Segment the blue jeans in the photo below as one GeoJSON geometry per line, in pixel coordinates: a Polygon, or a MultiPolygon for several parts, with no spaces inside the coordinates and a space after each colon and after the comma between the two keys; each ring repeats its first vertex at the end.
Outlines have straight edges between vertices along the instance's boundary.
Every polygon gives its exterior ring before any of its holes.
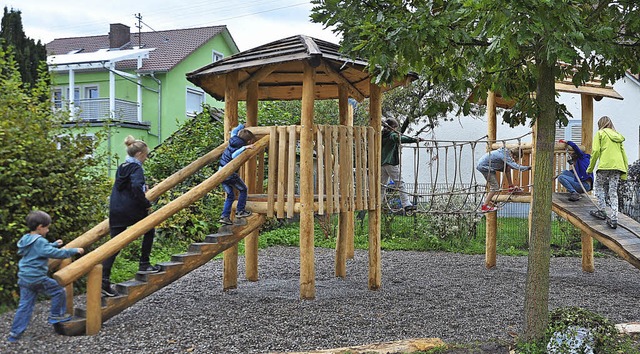
{"type": "MultiPolygon", "coordinates": [[[[558,181],[566,188],[568,192],[572,193],[576,192],[579,193],[583,193],[583,191],[579,180],[575,176],[573,172],[568,170],[564,170],[558,177],[558,181]]],[[[591,190],[590,184],[586,182],[581,182],[587,192],[591,190]]]]}
{"type": "Polygon", "coordinates": [[[248,193],[247,191],[247,187],[243,181],[237,173],[234,173],[226,179],[221,183],[223,188],[227,195],[225,201],[222,213],[222,217],[229,217],[231,213],[232,205],[235,199],[234,189],[239,191],[237,208],[237,212],[243,211],[245,208],[248,193]]]}
{"type": "Polygon", "coordinates": [[[48,277],[35,283],[23,283],[20,279],[18,282],[20,289],[20,298],[18,307],[12,324],[10,336],[15,337],[20,337],[27,328],[31,319],[34,306],[39,293],[44,293],[51,297],[51,306],[49,319],[50,323],[56,317],[61,317],[65,315],[66,311],[66,294],[65,289],[58,284],[54,279],[48,277]]]}

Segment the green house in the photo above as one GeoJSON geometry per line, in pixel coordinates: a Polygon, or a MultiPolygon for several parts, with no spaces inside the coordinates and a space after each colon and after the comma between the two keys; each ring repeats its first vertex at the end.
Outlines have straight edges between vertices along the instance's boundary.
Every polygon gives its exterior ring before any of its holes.
{"type": "Polygon", "coordinates": [[[63,110],[69,113],[70,125],[80,125],[91,140],[98,131],[107,131],[107,141],[99,147],[105,149],[110,157],[108,164],[110,175],[125,156],[123,141],[128,134],[147,142],[150,147],[156,146],[173,133],[179,125],[201,111],[203,102],[218,107],[224,106],[186,79],[185,74],[240,51],[225,26],[216,26],[149,32],[131,32],[128,26],[121,24],[111,24],[108,35],[65,38],[56,39],[46,45],[48,66],[52,77],[52,103],[57,110],[63,110]]]}

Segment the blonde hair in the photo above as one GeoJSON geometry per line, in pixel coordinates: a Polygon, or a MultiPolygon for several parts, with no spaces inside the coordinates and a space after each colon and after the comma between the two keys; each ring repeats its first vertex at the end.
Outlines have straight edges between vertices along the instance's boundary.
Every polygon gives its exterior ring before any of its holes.
{"type": "Polygon", "coordinates": [[[602,116],[598,121],[598,127],[600,130],[605,128],[609,128],[613,130],[615,130],[615,128],[611,120],[608,116],[602,116]]]}
{"type": "Polygon", "coordinates": [[[126,137],[124,142],[127,147],[127,154],[132,157],[133,157],[140,152],[144,152],[149,153],[149,149],[147,145],[144,141],[136,139],[131,135],[130,135],[126,137]]]}

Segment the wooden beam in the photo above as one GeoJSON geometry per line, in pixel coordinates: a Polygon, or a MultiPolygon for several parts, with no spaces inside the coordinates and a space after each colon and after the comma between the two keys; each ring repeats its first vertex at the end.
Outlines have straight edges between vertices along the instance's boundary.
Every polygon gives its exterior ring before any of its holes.
{"type": "MultiPolygon", "coordinates": [[[[258,281],[258,242],[259,230],[256,230],[245,238],[245,276],[248,281],[258,281]]],[[[246,119],[247,127],[257,126],[258,122],[258,81],[252,81],[246,86],[247,91],[246,112],[247,116],[246,119]]],[[[263,161],[264,157],[261,152],[255,158],[249,159],[246,165],[245,172],[245,182],[248,188],[248,193],[257,193],[263,191],[258,191],[257,184],[262,182],[262,178],[258,180],[257,175],[259,160],[263,161]]]]}
{"type": "Polygon", "coordinates": [[[369,141],[374,145],[369,148],[373,150],[373,157],[370,161],[370,168],[374,169],[373,178],[371,181],[371,189],[372,193],[375,197],[375,209],[369,211],[369,266],[368,287],[372,290],[376,290],[380,288],[381,284],[381,207],[380,202],[381,186],[380,182],[381,178],[380,170],[381,156],[381,137],[382,115],[382,97],[381,88],[374,83],[370,83],[370,125],[374,131],[374,138],[369,141]]]}
{"type": "Polygon", "coordinates": [[[338,71],[332,67],[332,65],[326,61],[323,60],[322,68],[326,71],[328,76],[335,80],[339,85],[339,91],[343,87],[347,89],[350,94],[359,102],[363,101],[365,97],[362,92],[361,92],[347,79],[338,71]]]}
{"type": "MultiPolygon", "coordinates": [[[[242,83],[240,83],[238,88],[240,93],[247,91],[251,85],[255,85],[256,90],[260,81],[261,81],[271,74],[278,66],[278,64],[270,64],[263,66],[252,74],[249,78],[245,79],[242,83]]],[[[247,92],[247,97],[249,97],[249,92],[247,92]]]]}
{"type": "MultiPolygon", "coordinates": [[[[584,147],[583,151],[589,154],[592,152],[593,130],[594,115],[593,96],[582,93],[581,96],[581,128],[582,144],[584,147]]],[[[593,241],[589,233],[585,231],[581,231],[582,265],[583,272],[594,272],[595,268],[593,249],[593,241]]]]}
{"type": "Polygon", "coordinates": [[[303,299],[315,299],[315,273],[314,250],[314,224],[313,205],[314,201],[313,182],[313,163],[314,101],[315,69],[305,62],[304,65],[301,119],[300,150],[300,192],[302,208],[300,215],[300,297],[303,299]]]}
{"type": "MultiPolygon", "coordinates": [[[[488,269],[492,268],[496,266],[497,252],[497,212],[485,213],[486,223],[485,257],[485,267],[488,269]]],[[[497,136],[496,100],[496,93],[489,90],[487,100],[487,108],[488,138],[490,144],[496,140],[497,136]]],[[[491,187],[487,184],[487,190],[491,187]]]]}

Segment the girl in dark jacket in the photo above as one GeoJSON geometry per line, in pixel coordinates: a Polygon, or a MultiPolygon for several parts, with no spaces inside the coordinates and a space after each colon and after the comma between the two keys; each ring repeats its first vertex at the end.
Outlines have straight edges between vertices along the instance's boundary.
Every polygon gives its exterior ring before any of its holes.
{"type": "MultiPolygon", "coordinates": [[[[128,155],[124,163],[118,167],[110,198],[109,214],[110,234],[112,238],[124,231],[130,226],[145,218],[151,205],[150,201],[146,199],[145,194],[147,187],[145,183],[144,171],[142,165],[147,158],[150,150],[143,140],[137,140],[130,134],[125,140],[128,155]]],[[[155,229],[151,229],[143,237],[139,262],[139,273],[147,274],[160,271],[160,267],[150,265],[150,255],[155,234],[155,229]]],[[[102,289],[102,295],[111,297],[118,295],[117,291],[111,286],[110,277],[112,267],[118,252],[103,262],[102,289]]]]}

